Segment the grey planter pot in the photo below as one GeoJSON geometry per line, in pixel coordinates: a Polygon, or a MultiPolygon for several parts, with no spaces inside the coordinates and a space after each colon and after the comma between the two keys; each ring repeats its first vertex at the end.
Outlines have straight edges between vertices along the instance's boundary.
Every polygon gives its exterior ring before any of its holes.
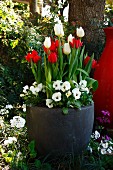
{"type": "Polygon", "coordinates": [[[84,107],[81,108],[81,110],[77,109],[69,109],[69,113],[68,115],[64,115],[61,108],[54,108],[50,109],[45,107],[27,107],[27,126],[28,130],[29,140],[35,140],[36,142],[36,148],[39,154],[43,155],[52,154],[62,154],[73,153],[77,155],[81,154],[86,148],[89,142],[93,127],[94,117],[94,104],[92,104],[92,105],[84,107]]]}

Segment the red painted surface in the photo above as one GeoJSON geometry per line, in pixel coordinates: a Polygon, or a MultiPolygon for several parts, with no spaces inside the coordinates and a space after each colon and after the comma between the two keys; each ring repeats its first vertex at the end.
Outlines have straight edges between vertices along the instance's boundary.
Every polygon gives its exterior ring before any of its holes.
{"type": "Polygon", "coordinates": [[[97,116],[99,116],[102,110],[107,110],[109,111],[111,116],[110,117],[110,122],[111,120],[110,127],[112,127],[113,129],[113,27],[107,27],[109,28],[105,28],[104,30],[106,37],[106,42],[104,50],[101,56],[99,61],[99,65],[96,69],[94,73],[94,77],[97,81],[98,79],[99,86],[97,90],[94,94],[95,110],[97,116]]]}

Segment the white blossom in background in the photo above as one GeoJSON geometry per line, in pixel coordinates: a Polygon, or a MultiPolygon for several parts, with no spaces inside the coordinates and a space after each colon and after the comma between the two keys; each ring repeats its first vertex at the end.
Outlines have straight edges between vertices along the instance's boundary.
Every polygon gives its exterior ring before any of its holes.
{"type": "Polygon", "coordinates": [[[25,121],[26,123],[25,119],[19,116],[14,116],[13,119],[10,120],[11,126],[12,127],[23,128],[25,125],[25,121]]]}
{"type": "Polygon", "coordinates": [[[12,109],[14,107],[10,104],[9,104],[4,107],[7,109],[12,109]]]}
{"type": "Polygon", "coordinates": [[[8,111],[6,108],[0,110],[0,115],[5,115],[9,113],[9,109],[8,111]]]}
{"type": "Polygon", "coordinates": [[[2,127],[3,129],[4,125],[4,121],[1,115],[0,117],[0,127],[2,127]]]}
{"type": "Polygon", "coordinates": [[[8,137],[8,139],[4,141],[4,145],[8,145],[13,143],[16,142],[17,142],[17,138],[15,137],[8,137]]]}
{"type": "Polygon", "coordinates": [[[57,102],[57,101],[61,101],[61,93],[59,92],[57,92],[52,95],[52,99],[57,102]]]}
{"type": "Polygon", "coordinates": [[[62,82],[61,80],[56,80],[55,82],[54,80],[53,87],[55,90],[61,90],[61,86],[62,82]]]}
{"type": "Polygon", "coordinates": [[[23,112],[26,112],[26,104],[23,104],[22,106],[23,112]]]}
{"type": "Polygon", "coordinates": [[[74,88],[72,91],[73,95],[75,99],[75,100],[80,99],[81,93],[79,90],[79,88],[74,88]]]}
{"type": "Polygon", "coordinates": [[[71,86],[69,82],[67,81],[66,81],[62,84],[61,89],[63,92],[70,90],[71,86]]]}
{"type": "Polygon", "coordinates": [[[51,99],[46,99],[46,104],[49,108],[53,108],[53,100],[51,99]]]}

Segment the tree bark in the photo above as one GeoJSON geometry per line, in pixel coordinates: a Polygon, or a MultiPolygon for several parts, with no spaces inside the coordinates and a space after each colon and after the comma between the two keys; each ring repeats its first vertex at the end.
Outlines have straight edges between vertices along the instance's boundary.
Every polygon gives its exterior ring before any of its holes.
{"type": "Polygon", "coordinates": [[[98,53],[100,49],[99,50],[99,46],[102,47],[102,42],[104,43],[104,36],[103,30],[99,28],[100,22],[102,22],[104,17],[105,1],[106,0],[69,0],[69,22],[75,21],[79,22],[82,27],[84,28],[85,32],[86,36],[85,34],[84,41],[87,49],[91,56],[92,51],[93,52],[95,52],[96,56],[97,59],[99,54],[100,53],[98,53]]]}

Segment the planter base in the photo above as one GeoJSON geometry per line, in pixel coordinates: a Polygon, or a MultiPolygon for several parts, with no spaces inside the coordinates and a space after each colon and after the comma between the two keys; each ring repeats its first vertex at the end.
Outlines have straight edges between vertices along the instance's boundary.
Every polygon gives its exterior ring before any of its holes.
{"type": "Polygon", "coordinates": [[[81,153],[85,150],[89,142],[93,127],[94,117],[94,106],[92,103],[92,105],[84,107],[81,108],[81,110],[77,109],[69,109],[69,113],[68,115],[64,115],[61,108],[54,108],[50,109],[45,107],[27,107],[27,123],[28,133],[30,141],[35,139],[36,143],[36,148],[39,154],[43,155],[52,154],[62,154],[73,153],[77,155],[81,153]]]}

